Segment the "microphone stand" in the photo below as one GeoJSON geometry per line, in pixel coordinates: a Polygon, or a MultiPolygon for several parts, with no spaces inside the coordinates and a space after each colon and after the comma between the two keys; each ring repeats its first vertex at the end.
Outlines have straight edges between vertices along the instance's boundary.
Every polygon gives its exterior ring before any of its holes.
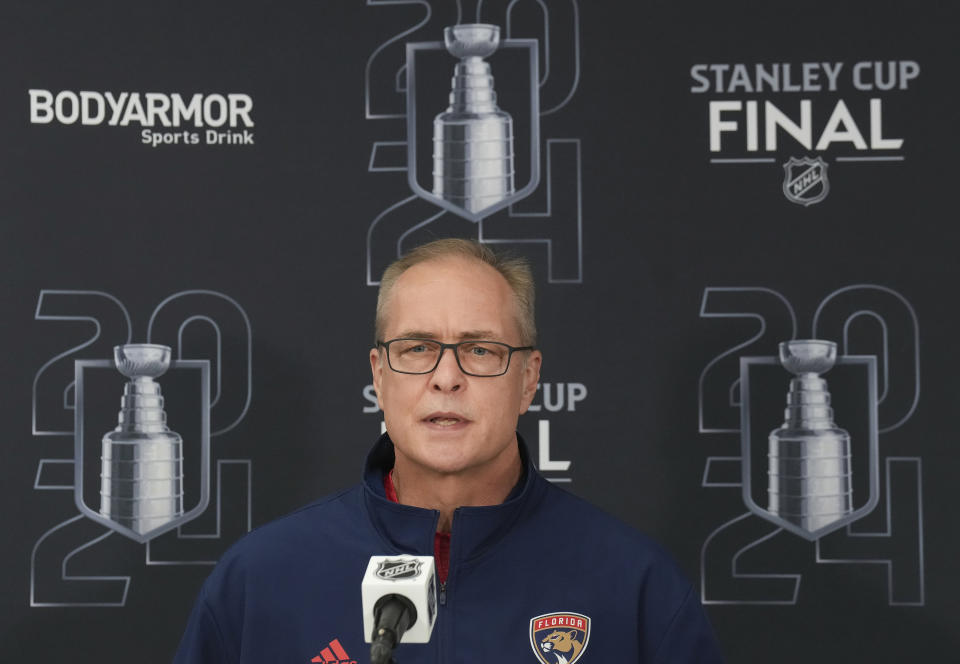
{"type": "Polygon", "coordinates": [[[393,650],[408,628],[416,622],[417,612],[412,602],[404,596],[395,594],[388,594],[378,600],[374,608],[375,628],[372,638],[371,649],[371,664],[397,664],[393,657],[393,650]]]}

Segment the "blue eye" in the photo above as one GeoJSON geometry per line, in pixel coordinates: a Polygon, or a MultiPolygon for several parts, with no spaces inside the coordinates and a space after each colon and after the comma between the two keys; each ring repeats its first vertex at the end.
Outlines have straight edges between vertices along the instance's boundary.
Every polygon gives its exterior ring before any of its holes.
{"type": "Polygon", "coordinates": [[[494,342],[478,342],[474,343],[465,344],[461,346],[461,357],[468,357],[474,360],[482,360],[489,361],[494,359],[501,360],[506,356],[505,348],[494,342]]]}
{"type": "Polygon", "coordinates": [[[437,352],[438,349],[432,344],[425,341],[409,340],[403,340],[394,347],[395,352],[400,356],[425,355],[437,352]]]}

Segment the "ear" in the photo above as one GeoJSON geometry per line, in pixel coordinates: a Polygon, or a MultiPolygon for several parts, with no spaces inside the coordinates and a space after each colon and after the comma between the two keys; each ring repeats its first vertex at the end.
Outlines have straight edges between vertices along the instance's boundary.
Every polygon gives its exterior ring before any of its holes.
{"type": "Polygon", "coordinates": [[[530,351],[529,356],[523,364],[522,373],[522,382],[521,400],[519,414],[523,414],[527,411],[535,396],[540,374],[540,369],[542,361],[542,355],[539,350],[530,351]]]}
{"type": "Polygon", "coordinates": [[[371,367],[373,386],[377,396],[379,406],[383,411],[383,405],[381,391],[384,363],[378,347],[375,347],[370,350],[369,356],[371,367]]]}

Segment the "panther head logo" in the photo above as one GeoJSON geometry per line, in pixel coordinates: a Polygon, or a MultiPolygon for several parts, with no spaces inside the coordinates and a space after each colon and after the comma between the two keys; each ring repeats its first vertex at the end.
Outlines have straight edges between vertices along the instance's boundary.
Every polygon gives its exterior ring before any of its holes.
{"type": "Polygon", "coordinates": [[[583,647],[582,643],[576,639],[577,634],[577,630],[563,631],[559,630],[555,630],[542,639],[540,646],[543,652],[548,658],[552,654],[555,659],[556,664],[567,664],[572,661],[576,660],[583,647]]]}
{"type": "Polygon", "coordinates": [[[538,615],[530,620],[530,646],[539,664],[577,664],[586,651],[589,643],[592,622],[589,616],[579,613],[567,611],[561,611],[538,615]]]}

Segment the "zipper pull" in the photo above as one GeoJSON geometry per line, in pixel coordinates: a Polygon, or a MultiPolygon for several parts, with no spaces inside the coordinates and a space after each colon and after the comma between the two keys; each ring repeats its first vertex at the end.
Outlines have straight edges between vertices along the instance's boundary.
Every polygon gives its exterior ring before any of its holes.
{"type": "Polygon", "coordinates": [[[446,582],[440,582],[440,591],[439,602],[442,607],[446,604],[446,582]]]}

